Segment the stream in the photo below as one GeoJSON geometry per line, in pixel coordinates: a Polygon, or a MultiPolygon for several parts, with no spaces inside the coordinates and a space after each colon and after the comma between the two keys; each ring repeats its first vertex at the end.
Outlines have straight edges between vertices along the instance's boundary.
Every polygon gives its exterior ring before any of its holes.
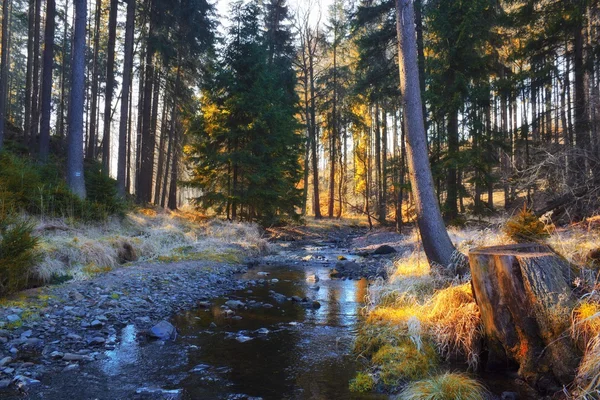
{"type": "Polygon", "coordinates": [[[142,340],[134,325],[128,325],[121,329],[116,348],[107,351],[100,361],[81,366],[81,370],[67,371],[51,377],[47,390],[34,394],[32,398],[49,399],[75,398],[80,399],[254,399],[387,399],[383,394],[356,395],[349,392],[348,382],[361,367],[350,351],[368,286],[368,280],[329,279],[329,267],[341,250],[332,244],[284,250],[238,277],[247,284],[245,289],[234,291],[227,296],[199,303],[199,307],[175,316],[170,321],[178,330],[177,340],[168,342],[142,340]],[[318,254],[313,261],[306,262],[306,254],[318,254]],[[230,304],[241,305],[237,309],[230,304]]]}

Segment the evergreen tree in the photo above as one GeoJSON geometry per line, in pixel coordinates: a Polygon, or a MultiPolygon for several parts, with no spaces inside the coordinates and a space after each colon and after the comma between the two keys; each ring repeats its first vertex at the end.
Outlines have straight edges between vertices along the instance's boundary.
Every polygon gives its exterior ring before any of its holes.
{"type": "Polygon", "coordinates": [[[229,33],[228,48],[218,68],[215,79],[205,90],[202,108],[202,118],[196,125],[196,136],[191,159],[194,164],[193,178],[190,184],[201,189],[202,194],[195,200],[202,209],[210,208],[234,220],[253,220],[268,224],[275,223],[285,216],[296,217],[296,209],[301,203],[301,192],[295,187],[301,176],[299,161],[301,154],[298,125],[295,119],[297,99],[292,89],[295,85],[292,68],[292,49],[289,43],[291,36],[284,40],[277,32],[284,25],[272,23],[277,19],[268,16],[266,30],[261,29],[261,9],[254,3],[245,4],[237,3],[232,8],[233,16],[229,33]],[[278,63],[279,70],[271,67],[278,63]]]}

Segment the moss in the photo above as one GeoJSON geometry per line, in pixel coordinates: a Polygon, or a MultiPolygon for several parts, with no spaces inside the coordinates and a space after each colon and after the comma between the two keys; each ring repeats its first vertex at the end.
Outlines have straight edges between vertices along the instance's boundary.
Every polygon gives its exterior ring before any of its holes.
{"type": "Polygon", "coordinates": [[[243,258],[242,254],[236,250],[218,252],[213,250],[205,250],[197,252],[191,252],[187,253],[188,249],[181,248],[176,250],[174,254],[165,256],[158,256],[157,261],[165,263],[187,261],[207,261],[232,264],[238,264],[242,262],[243,258]]]}
{"type": "Polygon", "coordinates": [[[410,339],[406,339],[397,345],[387,345],[382,347],[372,358],[372,363],[380,368],[380,380],[387,386],[396,386],[405,381],[409,381],[423,378],[429,375],[439,364],[439,358],[434,347],[428,342],[424,343],[420,351],[417,347],[410,339]]]}
{"type": "Polygon", "coordinates": [[[375,385],[374,379],[370,374],[363,372],[358,372],[355,378],[351,380],[349,384],[349,388],[351,392],[362,393],[366,393],[372,391],[375,385]]]}
{"type": "Polygon", "coordinates": [[[83,267],[83,272],[88,275],[93,277],[94,276],[106,273],[107,273],[113,270],[111,266],[100,266],[94,263],[90,263],[83,267]]]}

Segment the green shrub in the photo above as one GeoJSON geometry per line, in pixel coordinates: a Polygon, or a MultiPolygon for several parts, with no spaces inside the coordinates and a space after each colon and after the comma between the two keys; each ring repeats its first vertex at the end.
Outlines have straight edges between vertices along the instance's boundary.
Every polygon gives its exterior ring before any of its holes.
{"type": "Polygon", "coordinates": [[[372,391],[375,385],[373,378],[370,374],[363,372],[358,372],[355,378],[351,380],[349,384],[349,388],[351,392],[362,393],[366,393],[372,391]]]}
{"type": "Polygon", "coordinates": [[[38,254],[36,250],[38,239],[32,235],[33,227],[31,223],[23,221],[17,221],[12,223],[5,219],[0,222],[0,297],[28,287],[29,281],[31,274],[31,270],[38,258],[38,254]]]}
{"type": "Polygon", "coordinates": [[[550,236],[545,224],[530,211],[525,207],[518,214],[509,220],[504,228],[504,232],[513,240],[517,242],[527,242],[532,241],[537,242],[550,236]]]}
{"type": "Polygon", "coordinates": [[[118,198],[115,181],[101,173],[98,162],[86,166],[86,189],[89,197],[84,201],[71,193],[64,180],[63,174],[57,163],[50,162],[45,165],[41,165],[27,159],[19,157],[4,151],[0,156],[0,216],[6,216],[22,211],[35,215],[97,221],[106,219],[110,214],[122,214],[126,208],[125,203],[118,198]]]}

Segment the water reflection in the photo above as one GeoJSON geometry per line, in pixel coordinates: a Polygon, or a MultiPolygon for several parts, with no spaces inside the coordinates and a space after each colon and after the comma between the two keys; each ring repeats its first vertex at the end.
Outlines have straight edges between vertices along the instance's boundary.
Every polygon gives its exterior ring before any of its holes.
{"type": "MultiPolygon", "coordinates": [[[[342,399],[357,398],[348,391],[348,383],[359,366],[349,353],[354,329],[368,284],[367,280],[357,281],[330,280],[326,269],[317,270],[319,291],[311,289],[312,283],[307,283],[305,279],[316,271],[290,267],[264,267],[247,273],[243,278],[254,280],[263,279],[268,282],[232,294],[229,298],[243,301],[249,308],[235,312],[240,319],[226,317],[221,306],[229,299],[218,299],[209,310],[201,309],[178,316],[174,320],[184,342],[189,346],[187,371],[193,371],[180,383],[191,398],[226,398],[230,394],[242,394],[270,399],[342,399]],[[289,298],[296,296],[318,301],[322,307],[315,309],[291,300],[279,303],[273,297],[273,292],[289,298]],[[264,308],[261,303],[273,304],[273,308],[264,308]],[[270,330],[268,334],[259,333],[261,328],[270,330]],[[235,340],[243,337],[250,340],[242,342],[235,340]]],[[[368,395],[361,398],[382,398],[382,396],[368,395]]]]}
{"type": "Polygon", "coordinates": [[[102,371],[109,376],[116,376],[121,374],[123,368],[134,364],[139,361],[139,352],[140,350],[136,339],[137,333],[134,325],[128,325],[122,329],[120,337],[121,340],[119,345],[114,350],[106,351],[105,354],[108,358],[101,364],[102,371]]]}

